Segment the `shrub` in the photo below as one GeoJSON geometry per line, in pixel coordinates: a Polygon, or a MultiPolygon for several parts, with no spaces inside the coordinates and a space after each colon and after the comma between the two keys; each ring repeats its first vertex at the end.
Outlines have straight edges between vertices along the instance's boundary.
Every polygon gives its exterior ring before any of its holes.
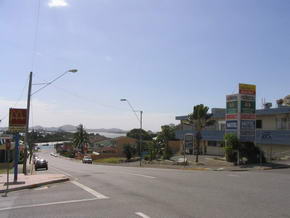
{"type": "Polygon", "coordinates": [[[173,152],[171,150],[169,146],[164,150],[163,157],[163,159],[167,159],[167,160],[171,158],[173,156],[173,152]]]}
{"type": "Polygon", "coordinates": [[[125,155],[128,161],[129,160],[130,160],[135,153],[136,153],[136,148],[133,146],[129,144],[125,144],[123,148],[123,152],[125,155]]]}

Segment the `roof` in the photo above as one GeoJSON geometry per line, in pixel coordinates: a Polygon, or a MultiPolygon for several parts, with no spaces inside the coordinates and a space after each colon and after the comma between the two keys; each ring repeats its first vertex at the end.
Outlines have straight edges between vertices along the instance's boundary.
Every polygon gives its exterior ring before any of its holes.
{"type": "MultiPolygon", "coordinates": [[[[290,106],[281,106],[277,108],[261,109],[256,110],[256,114],[257,116],[268,115],[282,114],[286,114],[290,113],[290,106]]],[[[212,109],[213,118],[225,118],[226,110],[227,109],[221,109],[215,110],[215,108],[212,109]]],[[[176,120],[186,120],[188,116],[189,115],[186,115],[182,116],[176,116],[176,120]]]]}

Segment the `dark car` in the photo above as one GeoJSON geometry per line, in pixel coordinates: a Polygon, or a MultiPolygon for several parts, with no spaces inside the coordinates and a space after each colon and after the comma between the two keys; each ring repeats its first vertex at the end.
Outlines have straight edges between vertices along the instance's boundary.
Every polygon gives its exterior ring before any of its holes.
{"type": "Polygon", "coordinates": [[[40,168],[46,168],[44,169],[48,170],[48,162],[46,160],[42,159],[37,159],[35,163],[35,171],[36,171],[40,168]]]}
{"type": "Polygon", "coordinates": [[[87,156],[85,156],[82,160],[83,163],[87,163],[92,164],[92,158],[91,158],[87,156]]]}

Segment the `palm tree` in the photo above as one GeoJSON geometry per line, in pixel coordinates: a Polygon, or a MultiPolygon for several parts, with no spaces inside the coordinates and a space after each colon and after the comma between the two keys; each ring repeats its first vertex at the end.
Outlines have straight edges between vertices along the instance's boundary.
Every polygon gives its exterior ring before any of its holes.
{"type": "Polygon", "coordinates": [[[81,149],[81,152],[84,153],[84,145],[88,143],[89,141],[88,133],[84,130],[84,128],[82,124],[81,124],[77,127],[77,131],[75,134],[74,132],[73,143],[75,147],[76,148],[81,149]]]}
{"type": "Polygon", "coordinates": [[[200,145],[200,140],[201,142],[202,136],[201,131],[206,127],[214,124],[216,120],[212,120],[212,114],[209,114],[208,112],[209,108],[208,107],[203,105],[204,104],[200,104],[195,106],[194,107],[193,113],[190,114],[189,113],[187,122],[192,125],[192,126],[195,130],[195,139],[197,152],[196,157],[196,162],[198,162],[198,158],[200,145]]]}

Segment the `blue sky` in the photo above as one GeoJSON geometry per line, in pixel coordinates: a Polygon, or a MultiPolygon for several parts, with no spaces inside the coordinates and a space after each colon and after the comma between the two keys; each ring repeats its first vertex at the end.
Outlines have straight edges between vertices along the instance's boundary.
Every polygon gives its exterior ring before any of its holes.
{"type": "MultiPolygon", "coordinates": [[[[144,110],[144,129],[159,130],[161,124],[176,123],[175,116],[190,113],[194,105],[202,103],[211,107],[225,107],[225,95],[237,92],[238,83],[249,83],[257,85],[257,106],[260,107],[262,98],[272,102],[289,94],[290,68],[290,1],[246,0],[124,0],[0,0],[0,26],[1,78],[0,117],[5,117],[9,107],[25,107],[28,74],[32,70],[34,83],[51,80],[68,69],[76,68],[80,71],[75,74],[68,74],[50,86],[33,96],[31,119],[30,125],[57,126],[65,124],[77,124],[82,123],[89,128],[114,127],[129,129],[138,126],[138,122],[126,104],[118,100],[127,97],[135,108],[144,110]],[[38,1],[40,6],[38,27],[35,50],[34,44],[38,1]]],[[[0,126],[8,126],[6,117],[0,126]]],[[[33,86],[34,91],[39,87],[33,86]]]]}

